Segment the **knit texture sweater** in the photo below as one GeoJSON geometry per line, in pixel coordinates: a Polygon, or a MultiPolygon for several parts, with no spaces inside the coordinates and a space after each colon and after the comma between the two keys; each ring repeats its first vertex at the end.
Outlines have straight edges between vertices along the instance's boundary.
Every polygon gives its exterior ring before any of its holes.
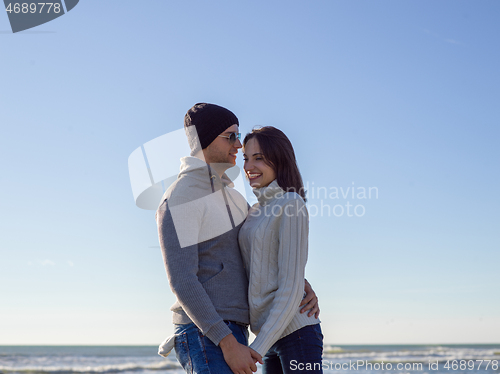
{"type": "Polygon", "coordinates": [[[174,324],[185,324],[193,322],[217,346],[220,340],[232,332],[223,320],[228,320],[249,324],[247,293],[248,281],[244,268],[238,244],[238,234],[248,211],[248,205],[244,197],[231,187],[229,179],[221,178],[203,161],[194,157],[181,158],[181,170],[177,180],[169,188],[164,195],[156,215],[160,244],[170,286],[177,299],[172,308],[174,324]]]}
{"type": "Polygon", "coordinates": [[[305,326],[320,323],[314,316],[308,317],[306,312],[301,315],[299,305],[304,293],[304,275],[308,252],[308,214],[304,200],[297,193],[291,192],[285,193],[275,180],[266,187],[254,190],[259,202],[252,207],[239,233],[239,243],[249,280],[248,298],[250,311],[250,327],[256,338],[250,346],[263,357],[276,341],[305,326]]]}

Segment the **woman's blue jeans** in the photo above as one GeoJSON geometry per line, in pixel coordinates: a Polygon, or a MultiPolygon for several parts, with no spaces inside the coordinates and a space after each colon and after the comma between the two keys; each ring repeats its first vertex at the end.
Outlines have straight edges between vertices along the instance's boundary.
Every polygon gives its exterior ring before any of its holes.
{"type": "Polygon", "coordinates": [[[277,341],[270,349],[264,358],[263,374],[276,374],[323,373],[322,368],[323,338],[320,323],[314,325],[306,326],[292,333],[277,341]]]}
{"type": "MultiPolygon", "coordinates": [[[[176,356],[186,373],[207,374],[233,374],[230,368],[225,362],[221,348],[213,343],[210,339],[203,335],[193,322],[189,324],[175,325],[175,332],[177,335],[175,341],[175,346],[176,356]]],[[[248,331],[247,327],[229,321],[225,321],[228,326],[239,343],[248,345],[248,331]]]]}

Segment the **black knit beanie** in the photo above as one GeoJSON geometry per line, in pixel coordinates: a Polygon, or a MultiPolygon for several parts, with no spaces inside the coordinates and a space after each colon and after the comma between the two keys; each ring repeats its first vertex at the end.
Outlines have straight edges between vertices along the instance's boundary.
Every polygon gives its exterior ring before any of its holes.
{"type": "Polygon", "coordinates": [[[239,126],[238,118],[230,110],[214,104],[202,103],[197,103],[191,108],[187,112],[184,119],[184,125],[192,156],[201,149],[205,149],[209,145],[221,134],[228,128],[235,124],[239,126]]]}

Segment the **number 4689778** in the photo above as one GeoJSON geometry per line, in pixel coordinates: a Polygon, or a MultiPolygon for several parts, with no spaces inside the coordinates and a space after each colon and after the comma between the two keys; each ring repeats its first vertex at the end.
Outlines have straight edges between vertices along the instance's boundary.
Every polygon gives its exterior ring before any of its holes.
{"type": "Polygon", "coordinates": [[[478,370],[482,367],[484,371],[490,369],[493,370],[498,370],[499,367],[498,360],[457,360],[449,361],[449,360],[445,362],[444,368],[448,370],[478,370]]]}
{"type": "Polygon", "coordinates": [[[61,4],[59,3],[9,3],[6,9],[7,12],[10,13],[40,13],[45,10],[48,13],[52,12],[57,13],[61,13],[61,4]]]}

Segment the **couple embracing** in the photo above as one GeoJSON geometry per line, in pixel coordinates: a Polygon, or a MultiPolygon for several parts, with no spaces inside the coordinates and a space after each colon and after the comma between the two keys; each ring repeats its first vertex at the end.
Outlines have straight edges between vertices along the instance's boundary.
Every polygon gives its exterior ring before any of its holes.
{"type": "Polygon", "coordinates": [[[160,345],[160,355],[167,355],[174,347],[177,358],[187,373],[251,374],[257,370],[255,363],[261,362],[264,373],[321,373],[323,338],[318,320],[319,310],[316,296],[304,277],[308,246],[308,218],[302,179],[298,169],[292,145],[284,133],[274,127],[264,127],[251,132],[240,142],[238,118],[229,110],[213,104],[200,103],[193,106],[186,114],[184,124],[192,156],[182,158],[180,172],[177,179],[164,194],[156,215],[161,249],[170,286],[176,297],[176,303],[171,307],[176,333],[160,345]],[[225,172],[234,165],[239,148],[243,148],[245,174],[259,201],[251,208],[242,195],[235,190],[225,172]],[[257,338],[248,347],[248,325],[257,338]],[[314,369],[300,372],[296,367],[314,369]]]}

